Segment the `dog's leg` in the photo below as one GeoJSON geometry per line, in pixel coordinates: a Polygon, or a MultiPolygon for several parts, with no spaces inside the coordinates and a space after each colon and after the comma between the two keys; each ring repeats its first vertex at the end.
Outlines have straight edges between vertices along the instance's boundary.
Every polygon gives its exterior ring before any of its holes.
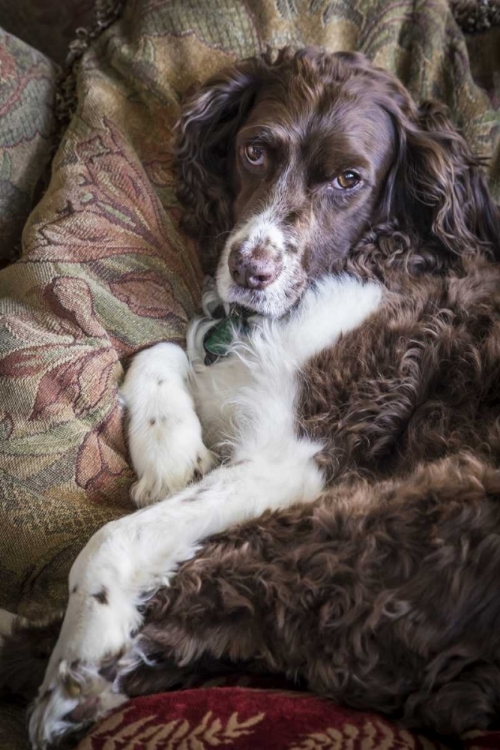
{"type": "Polygon", "coordinates": [[[132,499],[139,508],[166,498],[170,494],[183,488],[191,481],[204,475],[214,465],[214,456],[204,445],[201,426],[195,408],[189,385],[190,368],[186,355],[180,347],[167,343],[162,343],[142,352],[135,357],[127,374],[121,392],[128,409],[129,419],[128,437],[132,463],[138,478],[131,491],[132,499]]]}
{"type": "Polygon", "coordinates": [[[288,506],[292,503],[313,501],[322,489],[323,478],[314,460],[319,445],[289,435],[281,445],[269,446],[257,453],[240,452],[233,465],[219,467],[205,477],[199,484],[189,487],[167,500],[110,523],[97,532],[78,557],[70,573],[70,597],[60,637],[52,656],[30,720],[31,739],[35,748],[42,748],[91,717],[96,718],[125,700],[125,696],[115,693],[103,675],[107,667],[126,653],[134,633],[141,626],[141,615],[138,608],[145,593],[167,583],[179,564],[193,556],[202,540],[235,524],[259,516],[264,510],[288,506]]]}

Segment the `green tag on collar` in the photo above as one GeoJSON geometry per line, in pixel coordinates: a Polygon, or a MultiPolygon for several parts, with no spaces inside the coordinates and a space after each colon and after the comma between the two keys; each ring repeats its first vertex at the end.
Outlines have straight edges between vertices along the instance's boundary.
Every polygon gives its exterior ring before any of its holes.
{"type": "Polygon", "coordinates": [[[233,339],[234,325],[237,319],[233,320],[231,317],[224,318],[208,331],[204,341],[204,347],[207,352],[218,357],[225,356],[233,339]]]}
{"type": "Polygon", "coordinates": [[[222,319],[207,332],[203,344],[205,350],[207,354],[205,361],[206,364],[211,364],[221,357],[226,356],[235,336],[235,332],[244,334],[248,332],[249,328],[249,323],[240,311],[236,310],[231,310],[230,315],[222,319]]]}

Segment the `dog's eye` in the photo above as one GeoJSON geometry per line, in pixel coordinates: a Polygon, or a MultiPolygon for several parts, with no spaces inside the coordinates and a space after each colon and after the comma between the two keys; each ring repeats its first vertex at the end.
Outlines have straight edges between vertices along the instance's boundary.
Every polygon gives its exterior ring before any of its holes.
{"type": "Polygon", "coordinates": [[[332,183],[332,187],[343,190],[351,189],[357,185],[361,180],[360,175],[356,172],[352,170],[346,170],[340,174],[334,179],[332,183]]]}
{"type": "Polygon", "coordinates": [[[247,161],[253,166],[262,166],[265,161],[265,151],[262,147],[253,144],[249,144],[244,147],[244,155],[247,161]]]}

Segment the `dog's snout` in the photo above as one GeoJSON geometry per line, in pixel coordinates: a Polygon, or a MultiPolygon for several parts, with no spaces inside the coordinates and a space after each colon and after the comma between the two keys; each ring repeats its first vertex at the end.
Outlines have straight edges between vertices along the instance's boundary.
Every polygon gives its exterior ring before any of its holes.
{"type": "Polygon", "coordinates": [[[228,261],[229,269],[232,279],[241,287],[258,290],[263,289],[276,280],[281,271],[282,264],[280,260],[273,257],[262,248],[256,248],[250,255],[242,254],[240,247],[233,247],[230,253],[228,261]]]}

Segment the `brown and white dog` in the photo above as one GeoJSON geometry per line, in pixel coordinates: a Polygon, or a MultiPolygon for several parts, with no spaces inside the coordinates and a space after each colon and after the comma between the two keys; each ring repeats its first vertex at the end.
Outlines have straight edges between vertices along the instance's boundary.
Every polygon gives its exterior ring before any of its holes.
{"type": "MultiPolygon", "coordinates": [[[[33,746],[41,749],[132,696],[179,685],[188,675],[233,666],[283,673],[344,704],[380,711],[443,734],[490,726],[500,715],[500,212],[489,196],[480,165],[439,104],[417,106],[400,82],[359,55],[284,50],[238,63],[205,83],[184,104],[178,131],[179,196],[186,209],[185,226],[200,241],[207,270],[216,272],[217,292],[226,306],[239,306],[254,314],[248,333],[235,331],[229,354],[207,368],[197,347],[199,328],[190,336],[190,362],[180,348],[163,343],[135,357],[122,389],[130,414],[130,450],[138,478],[132,495],[142,510],[101,528],[78,557],[70,574],[68,608],[29,722],[33,746]]],[[[4,681],[17,679],[10,654],[48,631],[17,627],[4,654],[4,681]]]]}

